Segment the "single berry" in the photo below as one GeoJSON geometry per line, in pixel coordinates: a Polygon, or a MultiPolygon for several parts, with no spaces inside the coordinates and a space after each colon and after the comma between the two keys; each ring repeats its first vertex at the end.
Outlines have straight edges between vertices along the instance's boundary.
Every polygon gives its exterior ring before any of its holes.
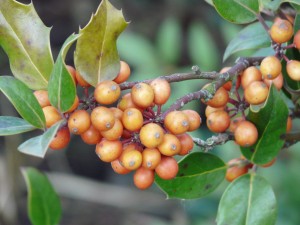
{"type": "Polygon", "coordinates": [[[80,135],[81,134],[88,130],[90,128],[91,122],[90,116],[88,112],[84,110],[77,110],[71,114],[68,120],[68,126],[71,133],[80,135]]]}
{"type": "Polygon", "coordinates": [[[244,147],[249,147],[255,144],[258,138],[258,133],[257,129],[254,124],[248,121],[241,121],[236,128],[234,132],[234,135],[235,141],[239,146],[244,147]]]}
{"type": "Polygon", "coordinates": [[[153,184],[154,180],[154,171],[152,170],[147,169],[143,167],[139,167],[135,172],[133,178],[134,183],[136,187],[142,190],[144,190],[148,188],[153,184]]]}
{"type": "Polygon", "coordinates": [[[69,144],[70,140],[70,132],[67,127],[62,127],[56,134],[54,138],[52,140],[49,146],[51,149],[55,150],[59,150],[64,148],[69,144]]]}
{"type": "Polygon", "coordinates": [[[164,120],[164,126],[173,134],[181,134],[187,132],[189,128],[189,120],[186,114],[181,111],[170,111],[166,116],[164,120]]]}

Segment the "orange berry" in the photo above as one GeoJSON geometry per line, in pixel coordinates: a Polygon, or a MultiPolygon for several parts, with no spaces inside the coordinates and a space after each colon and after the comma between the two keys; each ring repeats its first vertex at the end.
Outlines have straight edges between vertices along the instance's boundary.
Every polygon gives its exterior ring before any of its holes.
{"type": "Polygon", "coordinates": [[[265,58],[264,58],[261,63],[260,66],[260,70],[263,77],[264,78],[271,79],[275,79],[280,74],[282,70],[282,66],[280,61],[277,57],[273,56],[269,56],[265,58]]]}
{"type": "Polygon", "coordinates": [[[230,123],[230,117],[227,112],[220,110],[212,113],[208,116],[206,121],[208,129],[213,132],[217,133],[221,133],[223,132],[229,127],[230,123]]]}
{"type": "Polygon", "coordinates": [[[184,134],[178,135],[177,136],[177,137],[181,144],[181,149],[179,153],[177,154],[182,156],[187,154],[192,151],[192,150],[194,146],[194,142],[192,138],[189,134],[185,133],[184,134]]]}
{"type": "Polygon", "coordinates": [[[184,110],[181,112],[185,113],[188,118],[189,122],[189,127],[188,131],[192,131],[197,130],[200,126],[202,121],[200,116],[196,111],[192,110],[191,110],[187,109],[189,110],[184,110]]]}
{"type": "Polygon", "coordinates": [[[286,131],[287,133],[291,131],[292,127],[292,120],[291,116],[288,116],[287,120],[287,124],[286,131]]]}
{"type": "Polygon", "coordinates": [[[123,152],[127,151],[136,150],[140,152],[144,151],[143,150],[142,144],[141,146],[139,143],[132,142],[134,143],[127,144],[123,146],[123,152]]]}
{"type": "Polygon", "coordinates": [[[64,148],[69,144],[70,140],[70,133],[67,127],[61,127],[63,128],[59,129],[55,136],[52,140],[49,146],[51,149],[55,150],[59,150],[64,148]]]}
{"type": "Polygon", "coordinates": [[[118,108],[114,107],[110,107],[109,109],[113,112],[113,114],[116,119],[120,119],[121,120],[123,113],[123,111],[118,108]]]}
{"type": "Polygon", "coordinates": [[[235,118],[230,121],[230,125],[228,129],[229,131],[233,133],[237,127],[240,122],[245,120],[245,118],[243,117],[237,117],[235,118]]]}
{"type": "Polygon", "coordinates": [[[164,80],[166,79],[156,78],[158,79],[153,80],[150,84],[154,92],[154,103],[157,105],[162,105],[166,103],[170,96],[171,92],[171,87],[168,81],[164,80]]]}
{"type": "Polygon", "coordinates": [[[120,61],[120,71],[117,76],[113,81],[119,84],[120,84],[126,81],[130,77],[131,71],[129,66],[126,62],[122,61],[120,61]]]}
{"type": "Polygon", "coordinates": [[[216,111],[223,110],[224,112],[225,107],[215,108],[208,105],[207,104],[205,111],[205,116],[208,117],[209,115],[210,114],[216,111]]]}
{"type": "Polygon", "coordinates": [[[90,116],[88,112],[84,110],[77,110],[71,114],[68,120],[68,126],[71,133],[80,135],[89,129],[91,124],[90,116]]]}
{"type": "Polygon", "coordinates": [[[79,105],[79,99],[77,95],[76,94],[73,105],[71,107],[67,112],[66,110],[66,113],[70,113],[77,109],[77,108],[79,105]]]}
{"type": "Polygon", "coordinates": [[[123,126],[128,130],[131,131],[136,131],[140,129],[143,125],[143,116],[141,112],[138,109],[134,108],[128,108],[123,112],[122,119],[123,126]]]}
{"type": "Polygon", "coordinates": [[[287,62],[286,68],[288,76],[292,79],[298,81],[300,81],[300,61],[296,60],[291,60],[287,62]]]}
{"type": "Polygon", "coordinates": [[[115,119],[115,122],[112,128],[106,131],[101,131],[101,134],[105,139],[110,140],[117,140],[122,136],[123,130],[123,126],[120,120],[119,119],[115,119]]]}
{"type": "Polygon", "coordinates": [[[117,159],[111,162],[111,166],[116,173],[124,175],[130,173],[131,171],[127,169],[123,166],[122,165],[119,160],[120,159],[117,159]]]}
{"type": "MultiPolygon", "coordinates": [[[[229,97],[228,93],[225,88],[221,87],[215,92],[215,93],[212,99],[211,99],[204,103],[210,106],[215,108],[224,107],[227,103],[229,99],[229,97]]],[[[202,89],[202,90],[209,85],[211,84],[206,84],[202,89]]]]}
{"type": "Polygon", "coordinates": [[[293,42],[295,46],[299,51],[300,49],[300,30],[298,30],[294,36],[293,42]]]}
{"type": "Polygon", "coordinates": [[[163,141],[164,131],[160,125],[153,123],[148,123],[141,128],[139,136],[141,143],[148,148],[154,148],[156,147],[163,141]]]}
{"type": "Polygon", "coordinates": [[[275,79],[271,80],[265,78],[264,80],[263,78],[264,84],[265,82],[270,89],[271,85],[272,84],[278,89],[276,90],[281,90],[282,86],[283,88],[284,79],[282,73],[280,73],[275,79]]]}
{"type": "Polygon", "coordinates": [[[142,166],[145,168],[152,170],[154,170],[161,160],[161,155],[160,151],[156,148],[145,148],[142,153],[142,166]]]}
{"type": "Polygon", "coordinates": [[[92,125],[91,124],[90,128],[83,133],[81,135],[82,140],[87,144],[92,145],[99,143],[101,141],[102,137],[99,130],[98,130],[92,125]]]}
{"type": "Polygon", "coordinates": [[[42,108],[48,106],[52,105],[51,104],[48,97],[48,91],[44,90],[37,90],[32,93],[35,95],[35,96],[39,104],[42,108]]]}
{"type": "Polygon", "coordinates": [[[227,169],[225,177],[227,180],[227,181],[231,182],[237,178],[247,173],[248,173],[248,167],[244,165],[237,166],[239,165],[233,166],[233,165],[240,162],[242,160],[237,158],[235,159],[233,159],[228,162],[229,167],[230,166],[232,166],[227,169]]]}
{"type": "Polygon", "coordinates": [[[122,97],[117,106],[120,110],[124,111],[129,108],[134,108],[141,109],[133,102],[131,93],[128,93],[123,96],[122,97]]]}
{"type": "Polygon", "coordinates": [[[269,30],[270,35],[273,41],[274,41],[277,43],[284,43],[288,41],[292,38],[293,34],[293,26],[288,20],[278,19],[280,20],[276,20],[269,30]]]}
{"type": "Polygon", "coordinates": [[[135,170],[139,168],[141,166],[142,162],[142,154],[140,151],[132,149],[124,149],[120,157],[120,161],[121,163],[126,169],[131,170],[135,170]]]}
{"type": "Polygon", "coordinates": [[[156,174],[161,178],[165,180],[169,180],[175,178],[177,174],[179,169],[177,161],[172,157],[168,156],[162,156],[161,160],[157,167],[155,169],[156,174]]]}
{"type": "Polygon", "coordinates": [[[122,143],[119,141],[111,141],[103,139],[101,142],[96,145],[96,153],[101,160],[105,162],[111,162],[119,158],[122,153],[122,143]]]}
{"type": "Polygon", "coordinates": [[[151,106],[154,100],[154,92],[152,88],[149,84],[143,83],[137,83],[139,84],[134,85],[131,90],[131,96],[134,103],[138,106],[142,108],[147,108],[147,107],[151,106]]]}
{"type": "Polygon", "coordinates": [[[148,188],[153,184],[154,180],[154,171],[152,170],[147,169],[143,167],[141,167],[135,171],[133,178],[134,182],[134,183],[136,187],[142,190],[144,190],[148,188]]]}
{"type": "Polygon", "coordinates": [[[164,120],[164,125],[171,133],[176,134],[181,134],[186,132],[189,128],[189,120],[186,114],[181,111],[170,111],[166,116],[164,120]]]}
{"type": "Polygon", "coordinates": [[[252,82],[255,81],[261,81],[262,79],[262,75],[259,69],[254,66],[250,66],[252,67],[248,67],[246,70],[245,69],[241,76],[241,84],[244,89],[252,82]]]}
{"type": "Polygon", "coordinates": [[[247,147],[251,146],[255,144],[258,138],[258,133],[257,129],[254,124],[248,121],[241,121],[236,128],[234,132],[234,135],[235,141],[239,146],[243,147],[247,147]]]}
{"type": "Polygon", "coordinates": [[[266,100],[268,96],[269,90],[268,86],[262,81],[254,81],[247,86],[244,92],[244,96],[246,101],[250,104],[257,105],[262,103],[266,100]]]}
{"type": "Polygon", "coordinates": [[[43,110],[45,117],[46,123],[46,127],[48,128],[55,124],[57,122],[61,120],[62,120],[63,117],[62,116],[56,108],[52,106],[45,106],[45,107],[41,109],[43,110]]]}
{"type": "Polygon", "coordinates": [[[78,71],[77,70],[75,76],[78,84],[82,87],[86,88],[90,87],[90,84],[86,81],[84,79],[78,71]]]}
{"type": "Polygon", "coordinates": [[[109,108],[101,106],[97,106],[99,107],[94,108],[91,113],[91,121],[94,127],[100,131],[106,131],[110,129],[114,126],[115,120],[114,114],[112,112],[109,108]]]}
{"type": "Polygon", "coordinates": [[[175,135],[166,133],[168,134],[166,134],[164,135],[163,140],[158,146],[157,148],[161,153],[162,154],[166,156],[173,156],[177,154],[181,151],[181,144],[179,140],[175,135]]]}
{"type": "Polygon", "coordinates": [[[94,97],[97,102],[101,104],[108,105],[112,104],[118,100],[120,96],[121,92],[121,90],[119,86],[116,82],[110,80],[106,80],[99,83],[96,87],[94,91],[94,97]]]}

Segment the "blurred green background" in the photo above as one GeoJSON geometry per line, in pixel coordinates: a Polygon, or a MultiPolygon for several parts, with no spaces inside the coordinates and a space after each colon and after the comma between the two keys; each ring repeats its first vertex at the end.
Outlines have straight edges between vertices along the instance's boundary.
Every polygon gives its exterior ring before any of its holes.
{"type": "MultiPolygon", "coordinates": [[[[216,215],[220,198],[228,183],[225,181],[216,191],[205,198],[197,200],[166,200],[164,195],[155,185],[147,191],[139,191],[133,186],[132,175],[121,176],[114,173],[109,164],[100,162],[94,151],[94,147],[85,145],[79,137],[72,137],[72,142],[66,150],[47,153],[45,159],[40,159],[22,154],[17,151],[17,146],[29,137],[35,136],[38,132],[32,132],[27,134],[7,137],[0,137],[0,225],[23,225],[30,224],[26,214],[26,198],[27,194],[25,184],[20,172],[21,167],[32,166],[47,172],[55,188],[61,197],[63,209],[62,225],[92,225],[96,224],[111,225],[194,225],[198,224],[203,225],[215,224],[216,215]]],[[[223,63],[222,58],[227,44],[242,27],[225,22],[206,1],[192,0],[114,0],[110,2],[118,8],[122,8],[126,20],[131,22],[128,27],[118,40],[118,47],[121,59],[128,62],[132,69],[131,80],[141,80],[179,72],[189,72],[193,65],[198,65],[204,71],[218,71],[224,66],[228,66],[233,64],[235,56],[223,63]]],[[[278,201],[279,212],[277,225],[300,225],[300,196],[299,192],[300,184],[300,145],[296,145],[288,150],[283,150],[274,166],[270,168],[257,170],[273,185],[278,201]]],[[[38,0],[32,0],[39,15],[47,26],[52,26],[51,37],[52,50],[55,58],[64,41],[71,33],[78,32],[79,26],[84,27],[89,20],[92,13],[95,12],[100,2],[93,0],[50,0],[46,1],[38,0]]],[[[172,85],[172,96],[165,108],[182,95],[198,90],[202,87],[205,81],[188,81],[172,85]]],[[[238,148],[232,141],[211,151],[226,161],[241,155],[238,148]]],[[[192,135],[205,139],[211,135],[205,128],[205,119],[203,115],[205,107],[198,100],[185,106],[197,110],[203,117],[203,126],[192,135]]],[[[15,111],[2,94],[0,94],[0,115],[16,115],[15,111]]],[[[0,63],[1,75],[11,74],[5,53],[0,49],[0,63]]],[[[71,53],[66,60],[68,64],[73,64],[71,53]]],[[[293,130],[300,124],[295,121],[293,130]]],[[[31,1],[21,1],[26,4],[31,1]]]]}

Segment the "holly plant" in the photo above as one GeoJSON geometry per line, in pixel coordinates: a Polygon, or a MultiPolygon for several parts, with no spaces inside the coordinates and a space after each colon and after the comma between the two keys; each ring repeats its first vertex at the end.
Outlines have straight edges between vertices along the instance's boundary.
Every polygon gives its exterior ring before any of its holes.
{"type": "MultiPolygon", "coordinates": [[[[0,136],[13,135],[39,129],[40,135],[27,140],[17,148],[20,152],[38,157],[45,157],[47,151],[60,151],[67,147],[73,135],[78,135],[86,144],[95,146],[95,157],[99,156],[99,163],[110,163],[113,170],[122,175],[133,173],[133,183],[140,190],[148,189],[154,182],[169,198],[188,199],[198,199],[210,194],[226,179],[230,182],[221,199],[216,218],[217,224],[222,225],[228,224],[235,225],[247,224],[268,225],[275,224],[278,208],[275,195],[271,186],[265,178],[255,172],[259,169],[271,166],[280,152],[298,142],[300,135],[299,131],[291,131],[293,119],[300,116],[299,103],[300,91],[300,33],[299,0],[207,0],[226,21],[246,25],[229,44],[226,49],[223,60],[244,50],[255,49],[246,57],[237,58],[234,64],[219,71],[206,72],[197,66],[192,66],[191,70],[186,72],[160,76],[154,79],[127,81],[131,73],[129,64],[119,58],[116,42],[119,36],[128,25],[121,11],[117,9],[107,0],[102,1],[86,26],[66,39],[56,59],[53,59],[49,37],[50,29],[43,24],[32,4],[22,4],[14,0],[2,0],[0,6],[0,44],[9,59],[12,76],[0,75],[0,89],[19,113],[19,117],[0,116],[0,136]],[[172,93],[170,83],[191,80],[199,81],[203,79],[209,82],[195,92],[189,93],[179,98],[168,107],[162,107],[168,100],[172,93]],[[192,100],[205,105],[206,127],[214,134],[209,138],[204,140],[199,137],[193,137],[190,132],[201,128],[202,118],[194,109],[181,109],[192,100]],[[214,153],[214,146],[222,145],[230,141],[240,146],[241,157],[225,162],[214,153]],[[74,66],[66,65],[65,58],[73,44],[75,46],[74,55],[74,66]],[[280,7],[285,2],[285,8],[280,7]]],[[[55,224],[59,222],[61,212],[58,198],[46,177],[33,168],[23,168],[23,172],[28,188],[28,211],[31,222],[36,225],[55,224]]]]}

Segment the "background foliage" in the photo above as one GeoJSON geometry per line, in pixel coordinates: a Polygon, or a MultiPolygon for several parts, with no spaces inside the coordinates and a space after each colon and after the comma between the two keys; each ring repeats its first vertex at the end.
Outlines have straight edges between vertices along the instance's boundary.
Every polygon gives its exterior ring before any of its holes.
{"type": "MultiPolygon", "coordinates": [[[[32,166],[49,172],[50,178],[62,199],[63,216],[61,224],[96,224],[131,224],[215,224],[216,213],[220,197],[225,187],[228,183],[224,181],[221,187],[204,199],[198,200],[171,200],[165,201],[164,195],[155,187],[148,191],[142,192],[134,188],[131,177],[115,175],[107,164],[99,162],[93,148],[89,148],[75,137],[68,149],[63,152],[49,152],[46,158],[42,160],[27,156],[16,151],[16,146],[23,142],[27,136],[33,133],[23,135],[0,138],[0,224],[29,224],[26,212],[26,188],[20,172],[20,166],[32,166]]],[[[222,58],[227,44],[243,27],[231,24],[222,19],[213,8],[203,1],[189,0],[184,1],[176,0],[127,0],[125,1],[111,1],[118,8],[122,8],[126,19],[132,22],[118,40],[118,47],[121,58],[129,63],[134,71],[131,80],[140,80],[166,74],[189,70],[192,65],[199,65],[201,69],[206,71],[219,70],[225,65],[230,65],[236,57],[232,56],[222,64],[222,58]]],[[[278,225],[295,225],[300,223],[298,212],[300,197],[298,190],[300,183],[298,176],[300,156],[297,145],[287,151],[283,151],[275,165],[268,169],[258,170],[258,174],[263,174],[273,187],[278,201],[279,209],[278,225]]],[[[34,4],[38,13],[47,26],[53,26],[51,33],[51,41],[54,47],[53,55],[55,59],[65,39],[72,33],[78,30],[78,23],[82,28],[89,21],[91,13],[95,11],[100,2],[93,0],[67,0],[63,1],[55,0],[43,1],[35,0],[34,4]]],[[[187,81],[180,84],[172,84],[174,92],[169,104],[181,95],[197,90],[201,86],[202,82],[187,81]]],[[[240,155],[238,148],[231,142],[212,150],[225,161],[240,155]]],[[[0,115],[15,115],[11,105],[7,101],[4,96],[0,93],[0,115]]],[[[1,74],[10,74],[7,57],[1,49],[0,62],[1,74]]],[[[205,107],[197,102],[193,102],[185,106],[194,109],[203,114],[205,107]]],[[[195,135],[208,138],[209,134],[204,126],[195,135]]],[[[67,55],[66,60],[68,64],[73,64],[71,55],[67,55]]]]}

